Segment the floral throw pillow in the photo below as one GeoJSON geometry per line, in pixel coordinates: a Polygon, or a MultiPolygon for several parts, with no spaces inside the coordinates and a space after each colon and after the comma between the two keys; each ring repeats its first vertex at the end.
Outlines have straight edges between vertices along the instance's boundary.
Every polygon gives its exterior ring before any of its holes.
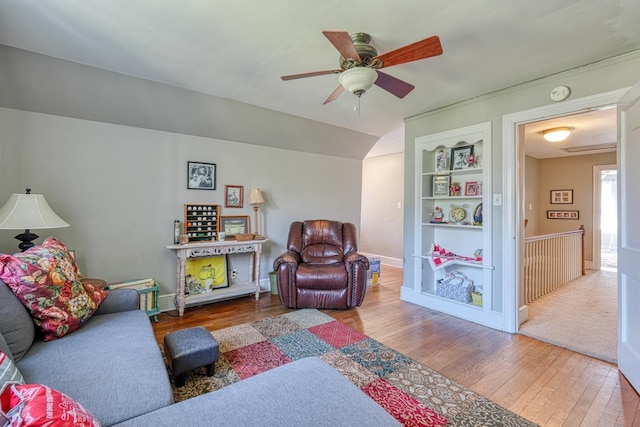
{"type": "Polygon", "coordinates": [[[0,277],[12,290],[30,312],[35,322],[43,331],[45,341],[59,338],[77,329],[89,319],[108,293],[84,282],[77,265],[65,246],[53,237],[49,237],[39,246],[35,246],[24,252],[8,255],[0,255],[0,277]]]}

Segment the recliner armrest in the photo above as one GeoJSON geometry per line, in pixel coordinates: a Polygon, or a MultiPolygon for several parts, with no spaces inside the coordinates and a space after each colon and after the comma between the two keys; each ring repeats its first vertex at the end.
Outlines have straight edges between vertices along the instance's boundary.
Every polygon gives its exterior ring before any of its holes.
{"type": "Polygon", "coordinates": [[[117,289],[109,290],[109,293],[99,306],[95,313],[97,315],[136,310],[140,310],[139,293],[134,289],[121,288],[117,289]]]}
{"type": "Polygon", "coordinates": [[[355,263],[363,263],[366,271],[370,268],[370,264],[368,258],[356,252],[352,252],[348,254],[347,254],[344,259],[346,265],[349,265],[355,263]]]}
{"type": "Polygon", "coordinates": [[[297,266],[300,262],[300,256],[298,253],[291,251],[287,251],[282,254],[275,259],[274,264],[274,270],[278,270],[281,264],[286,264],[297,266]]]}

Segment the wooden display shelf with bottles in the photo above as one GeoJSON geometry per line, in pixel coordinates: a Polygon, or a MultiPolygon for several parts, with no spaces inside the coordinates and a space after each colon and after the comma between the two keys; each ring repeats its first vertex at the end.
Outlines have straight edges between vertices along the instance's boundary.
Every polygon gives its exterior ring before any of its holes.
{"type": "Polygon", "coordinates": [[[401,290],[401,299],[501,330],[501,308],[493,303],[495,291],[493,282],[491,210],[483,211],[483,206],[490,206],[491,160],[491,123],[486,123],[469,127],[416,138],[415,157],[416,197],[413,283],[409,283],[401,290]],[[464,280],[462,288],[456,286],[462,276],[464,280]]]}
{"type": "Polygon", "coordinates": [[[218,220],[220,213],[220,205],[206,204],[196,204],[192,203],[184,205],[184,213],[183,234],[187,236],[188,243],[210,241],[217,241],[218,227],[218,220]]]}

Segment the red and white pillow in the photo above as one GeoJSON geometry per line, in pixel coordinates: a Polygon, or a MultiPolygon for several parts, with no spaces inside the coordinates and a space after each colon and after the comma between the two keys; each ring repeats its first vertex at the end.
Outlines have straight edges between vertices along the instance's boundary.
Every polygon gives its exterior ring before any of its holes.
{"type": "Polygon", "coordinates": [[[77,329],[91,317],[108,292],[97,288],[88,283],[83,282],[81,274],[75,261],[65,246],[53,237],[49,237],[41,245],[32,247],[26,251],[12,255],[0,255],[0,277],[12,290],[30,312],[35,322],[43,331],[45,341],[59,338],[77,329]]]}
{"type": "Polygon", "coordinates": [[[17,427],[100,427],[99,421],[81,405],[63,393],[43,385],[35,384],[9,384],[0,395],[0,402],[1,406],[0,417],[6,426],[17,427]]]}

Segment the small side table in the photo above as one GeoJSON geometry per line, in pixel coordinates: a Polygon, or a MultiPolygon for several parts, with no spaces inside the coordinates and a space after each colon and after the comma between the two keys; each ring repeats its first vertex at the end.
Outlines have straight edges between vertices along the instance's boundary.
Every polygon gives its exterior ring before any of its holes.
{"type": "Polygon", "coordinates": [[[104,280],[96,278],[83,278],[83,281],[88,283],[100,289],[105,289],[107,286],[107,282],[104,280]]]}

